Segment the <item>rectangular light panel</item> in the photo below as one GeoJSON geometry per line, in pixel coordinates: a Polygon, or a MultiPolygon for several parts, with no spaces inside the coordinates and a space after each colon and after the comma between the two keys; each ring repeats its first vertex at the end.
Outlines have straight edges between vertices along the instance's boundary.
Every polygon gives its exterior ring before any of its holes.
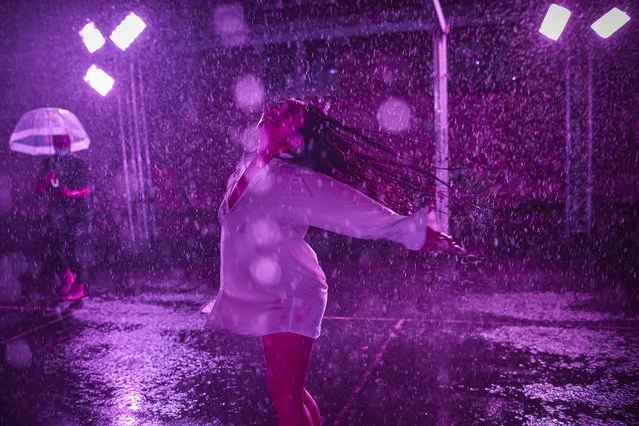
{"type": "Polygon", "coordinates": [[[591,28],[600,36],[605,39],[612,35],[615,32],[630,20],[630,17],[624,12],[615,7],[591,25],[591,28]]]}
{"type": "Polygon", "coordinates": [[[567,9],[553,3],[549,8],[540,28],[539,32],[551,39],[556,41],[562,33],[569,19],[571,12],[567,9]]]}
{"type": "Polygon", "coordinates": [[[105,39],[99,30],[92,21],[82,28],[79,33],[85,45],[91,54],[93,53],[101,48],[105,43],[105,39]]]}
{"type": "Polygon", "coordinates": [[[83,80],[88,83],[93,89],[103,96],[105,96],[112,88],[114,84],[114,79],[105,72],[97,67],[96,65],[92,65],[87,72],[83,80]]]}
{"type": "Polygon", "coordinates": [[[110,39],[124,52],[131,44],[142,32],[147,27],[140,17],[131,12],[114,30],[110,36],[110,39]]]}

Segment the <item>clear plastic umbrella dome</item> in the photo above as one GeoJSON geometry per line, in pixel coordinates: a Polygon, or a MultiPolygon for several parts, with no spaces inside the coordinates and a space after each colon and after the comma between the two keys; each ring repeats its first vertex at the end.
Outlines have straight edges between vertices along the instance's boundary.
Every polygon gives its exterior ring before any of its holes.
{"type": "Polygon", "coordinates": [[[70,111],[59,108],[38,108],[25,113],[18,122],[10,138],[10,147],[12,151],[33,155],[54,155],[52,135],[68,135],[71,140],[71,151],[74,152],[90,148],[90,140],[78,118],[70,111]]]}

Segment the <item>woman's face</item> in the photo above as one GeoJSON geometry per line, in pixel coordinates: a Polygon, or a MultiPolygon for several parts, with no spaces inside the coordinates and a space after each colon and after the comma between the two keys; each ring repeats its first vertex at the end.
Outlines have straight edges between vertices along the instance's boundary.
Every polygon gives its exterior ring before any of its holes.
{"type": "Polygon", "coordinates": [[[66,135],[53,135],[52,137],[55,154],[59,156],[65,156],[70,153],[71,139],[66,135]]]}
{"type": "Polygon", "coordinates": [[[258,124],[258,130],[260,137],[260,150],[265,150],[274,153],[288,152],[300,148],[304,142],[301,132],[304,126],[306,116],[304,105],[298,101],[288,100],[266,109],[263,114],[258,124]]]}

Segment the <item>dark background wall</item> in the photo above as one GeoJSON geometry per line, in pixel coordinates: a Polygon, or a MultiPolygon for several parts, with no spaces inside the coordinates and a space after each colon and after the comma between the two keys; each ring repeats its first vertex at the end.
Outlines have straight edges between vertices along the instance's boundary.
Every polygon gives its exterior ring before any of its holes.
{"type": "MultiPolygon", "coordinates": [[[[8,138],[22,113],[41,106],[57,106],[76,112],[92,139],[91,149],[81,154],[91,165],[95,183],[96,227],[112,235],[125,235],[125,204],[116,98],[112,93],[102,99],[81,78],[94,61],[125,82],[130,54],[144,73],[158,224],[163,235],[184,235],[190,233],[181,216],[185,209],[182,188],[209,222],[214,223],[226,180],[242,150],[241,135],[258,121],[260,111],[244,112],[234,103],[234,82],[249,73],[264,81],[267,101],[285,96],[303,96],[330,106],[330,113],[352,125],[377,128],[377,107],[390,96],[402,98],[412,107],[411,127],[402,134],[401,147],[429,160],[433,154],[432,41],[429,32],[412,30],[394,33],[340,37],[317,37],[303,42],[287,41],[226,46],[217,37],[214,19],[217,3],[201,1],[169,2],[147,0],[138,2],[61,2],[4,2],[0,8],[0,83],[2,112],[0,116],[0,173],[11,186],[9,203],[4,197],[3,221],[8,222],[36,217],[43,209],[31,191],[37,159],[9,152],[8,138]],[[101,28],[113,28],[131,9],[144,18],[149,27],[125,54],[108,45],[92,57],[85,49],[77,32],[91,19],[101,28]]],[[[572,47],[588,42],[595,53],[594,185],[596,236],[601,240],[614,231],[624,234],[636,224],[639,167],[637,131],[638,79],[637,24],[633,21],[607,41],[590,32],[568,34],[554,44],[536,32],[550,2],[509,2],[506,10],[494,2],[442,2],[453,25],[449,39],[450,95],[450,148],[454,182],[485,210],[477,213],[464,204],[455,206],[454,223],[477,246],[519,232],[521,237],[561,233],[564,195],[565,116],[563,67],[572,47]],[[537,221],[532,231],[522,232],[523,227],[537,221]]],[[[320,22],[330,29],[384,22],[405,22],[418,16],[436,23],[430,2],[359,2],[347,5],[306,1],[241,2],[248,26],[257,34],[313,30],[320,22]]],[[[609,4],[578,5],[583,21],[606,12],[609,4]]]]}

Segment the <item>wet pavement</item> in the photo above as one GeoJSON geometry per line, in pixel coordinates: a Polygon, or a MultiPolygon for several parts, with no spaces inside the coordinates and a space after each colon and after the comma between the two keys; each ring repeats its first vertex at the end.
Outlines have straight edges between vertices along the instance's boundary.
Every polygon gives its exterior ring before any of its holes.
{"type": "MultiPolygon", "coordinates": [[[[568,267],[536,267],[520,262],[497,264],[410,255],[380,270],[379,259],[362,258],[359,265],[324,263],[330,287],[327,315],[315,348],[307,385],[319,404],[325,425],[453,425],[508,424],[547,425],[563,424],[610,425],[639,424],[639,317],[618,303],[612,285],[568,267]]],[[[4,305],[0,311],[0,383],[0,425],[276,425],[276,416],[266,392],[264,364],[259,340],[209,332],[203,329],[204,317],[196,312],[214,293],[207,283],[176,271],[158,279],[139,274],[125,283],[106,274],[97,278],[92,295],[80,305],[64,310],[40,310],[32,306],[4,305]]]]}

